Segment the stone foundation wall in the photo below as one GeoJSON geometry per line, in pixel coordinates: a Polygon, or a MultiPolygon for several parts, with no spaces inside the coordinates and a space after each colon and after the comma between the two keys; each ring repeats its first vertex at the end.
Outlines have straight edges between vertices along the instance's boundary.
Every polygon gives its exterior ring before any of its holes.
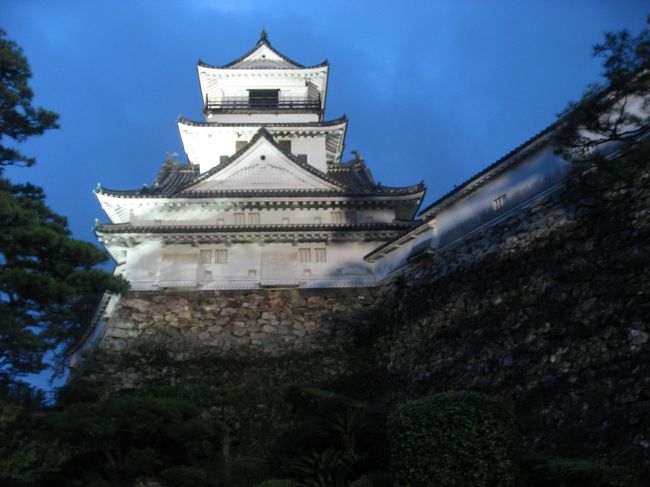
{"type": "Polygon", "coordinates": [[[122,298],[108,325],[99,347],[107,351],[117,352],[145,344],[182,353],[207,349],[216,354],[255,354],[278,355],[291,351],[323,349],[342,343],[350,333],[351,326],[364,319],[374,302],[374,290],[366,288],[348,289],[306,290],[301,289],[283,290],[167,292],[131,292],[122,298]]]}
{"type": "Polygon", "coordinates": [[[383,369],[393,402],[451,389],[474,390],[500,395],[510,401],[516,409],[527,446],[568,456],[606,456],[610,461],[650,466],[650,282],[647,266],[650,256],[650,179],[646,173],[629,188],[599,194],[598,198],[567,201],[569,195],[548,199],[469,239],[410,267],[379,291],[377,319],[365,334],[366,346],[374,346],[377,365],[383,369]]]}

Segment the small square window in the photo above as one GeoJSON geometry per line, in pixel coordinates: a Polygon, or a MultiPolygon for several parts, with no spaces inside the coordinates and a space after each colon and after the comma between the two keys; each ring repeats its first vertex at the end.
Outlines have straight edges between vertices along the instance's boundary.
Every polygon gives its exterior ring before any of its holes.
{"type": "Polygon", "coordinates": [[[291,141],[289,140],[279,140],[278,143],[278,145],[283,151],[291,153],[291,141]]]}
{"type": "Polygon", "coordinates": [[[215,250],[214,260],[215,264],[227,264],[227,249],[219,249],[215,250]]]}
{"type": "Polygon", "coordinates": [[[257,270],[255,269],[252,269],[248,270],[248,277],[251,278],[255,278],[257,275],[257,270]]]}
{"type": "Polygon", "coordinates": [[[224,219],[222,218],[218,218],[216,221],[217,226],[223,226],[224,224],[224,219]]]}
{"type": "Polygon", "coordinates": [[[281,224],[284,225],[288,225],[290,223],[290,219],[287,217],[283,217],[281,220],[281,224]]]}
{"type": "Polygon", "coordinates": [[[311,251],[312,250],[303,248],[304,249],[299,249],[299,262],[302,263],[310,263],[311,261],[311,251]]]}
{"type": "Polygon", "coordinates": [[[504,207],[506,203],[506,194],[503,194],[493,200],[493,209],[496,210],[500,209],[504,207]]]}
{"type": "Polygon", "coordinates": [[[236,213],[238,212],[234,213],[234,224],[237,225],[244,225],[245,223],[245,213],[236,213]]]}
{"type": "Polygon", "coordinates": [[[315,255],[315,262],[319,263],[323,263],[326,262],[326,248],[316,248],[314,249],[315,255]]]}
{"type": "Polygon", "coordinates": [[[322,222],[322,218],[320,217],[314,217],[313,221],[315,225],[316,224],[321,224],[322,222]]]}
{"type": "Polygon", "coordinates": [[[202,264],[212,264],[212,250],[200,250],[199,253],[199,263],[202,264]]]}
{"type": "Polygon", "coordinates": [[[348,223],[356,223],[356,211],[346,211],[345,214],[345,222],[348,223]]]}
{"type": "Polygon", "coordinates": [[[244,148],[247,145],[247,141],[243,140],[239,140],[235,142],[235,151],[238,152],[244,148]]]}

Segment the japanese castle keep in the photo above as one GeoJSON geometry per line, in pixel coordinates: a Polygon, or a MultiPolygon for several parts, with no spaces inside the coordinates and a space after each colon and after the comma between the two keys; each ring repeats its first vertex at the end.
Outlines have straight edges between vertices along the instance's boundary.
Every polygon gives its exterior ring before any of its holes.
{"type": "Polygon", "coordinates": [[[570,164],[556,155],[553,148],[553,124],[451,190],[416,215],[425,194],[424,184],[390,188],[376,183],[358,152],[351,161],[342,160],[348,119],[324,120],[329,70],[326,62],[306,68],[274,50],[264,32],[254,48],[238,59],[219,68],[199,62],[198,73],[206,121],[177,120],[188,163],[166,160],[153,184],[136,190],[111,190],[98,186],[95,193],[111,223],[97,223],[96,234],[117,264],[116,272],[129,280],[132,289],[123,296],[106,294],[83,336],[71,350],[71,378],[79,376],[86,353],[94,350],[90,376],[122,388],[140,382],[146,374],[185,373],[179,367],[127,368],[129,353],[143,361],[139,348],[175,351],[182,357],[219,356],[224,353],[275,356],[298,350],[328,350],[332,358],[340,345],[349,342],[352,332],[400,278],[413,279],[422,274],[417,268],[429,262],[442,274],[449,268],[481,257],[510,242],[510,230],[490,232],[500,222],[515,221],[515,228],[530,228],[534,236],[566,220],[562,211],[545,206],[563,186],[570,164]],[[525,217],[528,207],[538,212],[525,217]]]}
{"type": "Polygon", "coordinates": [[[165,161],[153,185],[135,190],[113,190],[98,186],[96,194],[111,223],[97,225],[96,234],[117,264],[117,271],[129,280],[132,290],[193,289],[250,289],[264,287],[298,287],[319,288],[373,286],[376,282],[373,263],[363,258],[380,246],[405,234],[414,226],[414,217],[426,191],[422,183],[406,187],[388,187],[375,183],[363,159],[357,153],[351,162],[343,159],[347,120],[345,116],[332,120],[324,120],[329,70],[327,61],[311,67],[298,64],[273,48],[264,32],[255,47],[238,59],[220,67],[198,62],[198,74],[206,121],[178,120],[178,127],[188,162],[165,161]]]}

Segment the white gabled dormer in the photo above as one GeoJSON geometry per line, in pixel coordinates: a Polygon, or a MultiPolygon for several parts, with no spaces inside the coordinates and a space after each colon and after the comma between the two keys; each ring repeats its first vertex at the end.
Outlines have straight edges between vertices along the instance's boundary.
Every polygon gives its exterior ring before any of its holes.
{"type": "Polygon", "coordinates": [[[243,190],[284,190],[291,189],[343,191],[342,187],[324,173],[299,160],[276,143],[271,135],[266,129],[261,128],[248,144],[235,154],[201,176],[197,182],[183,190],[189,193],[194,192],[217,191],[234,189],[243,190]]]}

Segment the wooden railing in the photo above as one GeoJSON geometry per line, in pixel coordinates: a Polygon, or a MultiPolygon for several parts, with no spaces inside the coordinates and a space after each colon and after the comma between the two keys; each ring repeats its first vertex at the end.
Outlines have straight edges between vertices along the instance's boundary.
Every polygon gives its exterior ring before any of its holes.
{"type": "Polygon", "coordinates": [[[251,97],[247,96],[235,97],[224,97],[212,100],[206,94],[205,107],[206,111],[248,110],[255,111],[259,110],[263,111],[284,110],[321,110],[321,102],[320,97],[314,99],[306,97],[251,97]]]}

